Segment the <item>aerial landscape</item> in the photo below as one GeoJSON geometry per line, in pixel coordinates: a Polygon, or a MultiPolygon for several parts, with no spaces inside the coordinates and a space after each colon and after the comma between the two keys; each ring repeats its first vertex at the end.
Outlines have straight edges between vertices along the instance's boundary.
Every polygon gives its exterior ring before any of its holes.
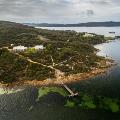
{"type": "Polygon", "coordinates": [[[120,25],[119,18],[120,2],[116,0],[54,0],[50,1],[46,0],[20,0],[22,1],[17,0],[11,1],[1,0],[0,3],[0,73],[0,120],[120,120],[120,53],[119,55],[120,47],[120,25]]]}

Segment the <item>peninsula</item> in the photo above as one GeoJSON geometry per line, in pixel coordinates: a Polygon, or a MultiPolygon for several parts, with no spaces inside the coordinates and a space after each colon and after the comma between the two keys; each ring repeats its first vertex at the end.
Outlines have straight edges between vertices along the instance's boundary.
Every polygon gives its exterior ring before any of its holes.
{"type": "Polygon", "coordinates": [[[105,72],[105,69],[112,65],[112,61],[96,55],[96,54],[98,50],[94,48],[94,46],[93,45],[101,43],[106,42],[107,39],[102,35],[98,35],[91,33],[78,33],[74,31],[60,31],[40,29],[17,23],[10,22],[4,21],[0,21],[0,82],[3,84],[14,84],[19,83],[35,85],[61,84],[61,81],[66,83],[73,82],[77,80],[85,79],[96,75],[105,72]]]}

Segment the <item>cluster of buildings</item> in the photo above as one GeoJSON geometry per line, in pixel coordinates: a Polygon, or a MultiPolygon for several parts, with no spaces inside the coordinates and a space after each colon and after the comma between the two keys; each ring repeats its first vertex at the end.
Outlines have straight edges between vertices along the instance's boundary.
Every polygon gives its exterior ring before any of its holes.
{"type": "MultiPolygon", "coordinates": [[[[19,45],[21,46],[15,46],[13,47],[13,51],[18,52],[22,52],[28,49],[28,47],[23,46],[19,45]]],[[[34,48],[36,50],[43,50],[44,48],[44,46],[42,45],[37,45],[31,48],[34,48]]],[[[30,48],[30,47],[29,46],[29,48],[30,48]]]]}
{"type": "Polygon", "coordinates": [[[94,37],[95,35],[94,34],[85,32],[86,33],[82,36],[87,37],[94,37]]]}

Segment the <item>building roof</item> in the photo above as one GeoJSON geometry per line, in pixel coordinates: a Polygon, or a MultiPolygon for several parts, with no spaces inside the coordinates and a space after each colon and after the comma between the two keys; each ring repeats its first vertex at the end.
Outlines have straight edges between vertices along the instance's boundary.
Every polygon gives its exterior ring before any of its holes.
{"type": "Polygon", "coordinates": [[[14,48],[13,46],[13,50],[23,50],[27,49],[27,47],[21,46],[15,46],[14,48]]]}
{"type": "Polygon", "coordinates": [[[84,35],[85,37],[90,36],[95,36],[91,33],[85,33],[84,35]]]}
{"type": "Polygon", "coordinates": [[[42,45],[37,45],[33,48],[38,49],[44,49],[44,46],[42,45]]]}

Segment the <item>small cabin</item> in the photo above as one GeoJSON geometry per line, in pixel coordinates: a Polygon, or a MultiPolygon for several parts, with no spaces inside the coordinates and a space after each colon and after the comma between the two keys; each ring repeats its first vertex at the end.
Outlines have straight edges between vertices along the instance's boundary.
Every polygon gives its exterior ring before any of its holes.
{"type": "Polygon", "coordinates": [[[19,45],[21,46],[17,46],[13,47],[13,51],[18,52],[22,52],[26,50],[28,48],[23,46],[19,45]]]}
{"type": "Polygon", "coordinates": [[[35,48],[35,50],[43,50],[44,48],[44,46],[42,45],[37,45],[33,48],[35,48]]]}
{"type": "Polygon", "coordinates": [[[87,37],[92,37],[95,36],[91,33],[86,33],[82,36],[87,37]]]}

